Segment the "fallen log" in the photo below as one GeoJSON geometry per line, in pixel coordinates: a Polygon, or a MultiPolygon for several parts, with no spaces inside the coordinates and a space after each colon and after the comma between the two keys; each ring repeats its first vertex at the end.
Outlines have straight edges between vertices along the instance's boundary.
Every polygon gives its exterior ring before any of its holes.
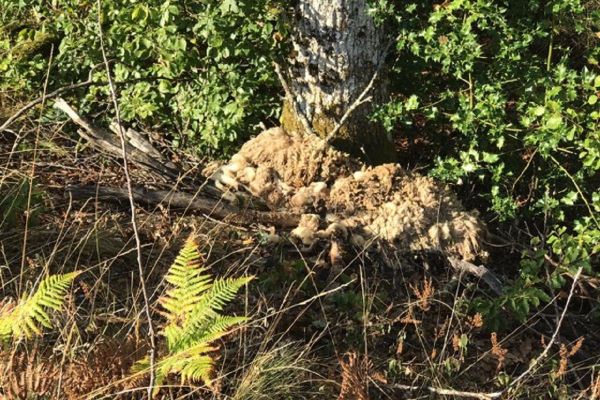
{"type": "MultiPolygon", "coordinates": [[[[200,213],[234,224],[245,225],[260,224],[269,225],[281,228],[292,228],[298,225],[300,218],[300,214],[283,211],[261,211],[250,208],[241,209],[220,199],[215,199],[199,193],[194,195],[189,193],[160,190],[151,190],[143,188],[133,188],[133,199],[136,203],[147,206],[155,206],[161,204],[172,209],[200,213]]],[[[73,198],[81,200],[96,199],[123,205],[129,205],[127,189],[89,185],[71,185],[65,189],[73,198]]]]}

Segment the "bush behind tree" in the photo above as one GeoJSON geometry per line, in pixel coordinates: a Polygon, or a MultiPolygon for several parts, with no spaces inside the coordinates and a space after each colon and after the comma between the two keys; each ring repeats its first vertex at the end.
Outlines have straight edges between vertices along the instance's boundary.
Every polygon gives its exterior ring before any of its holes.
{"type": "MultiPolygon", "coordinates": [[[[276,116],[279,106],[277,81],[271,66],[271,57],[277,53],[280,46],[276,33],[281,27],[280,10],[268,0],[245,2],[232,0],[146,1],[102,1],[101,21],[108,55],[119,90],[120,109],[123,120],[168,132],[173,143],[203,153],[228,151],[238,142],[257,130],[257,123],[276,116]]],[[[36,0],[0,0],[0,76],[0,91],[36,96],[41,93],[50,48],[54,44],[54,59],[50,77],[50,88],[86,80],[90,70],[102,62],[99,40],[97,6],[94,0],[55,0],[51,2],[36,0]]],[[[85,112],[104,113],[109,103],[107,85],[96,85],[79,93],[77,101],[85,112]]],[[[106,79],[102,68],[96,68],[92,79],[102,84],[106,79]]]]}
{"type": "Polygon", "coordinates": [[[597,274],[591,263],[600,250],[600,120],[600,2],[585,0],[520,1],[460,0],[442,2],[417,2],[400,6],[389,0],[374,1],[373,14],[394,25],[398,37],[397,46],[398,56],[393,66],[397,98],[379,108],[376,116],[391,133],[407,131],[421,135],[439,150],[430,173],[439,178],[475,190],[474,203],[484,200],[491,220],[499,221],[501,227],[527,229],[531,235],[531,251],[525,252],[516,279],[504,297],[497,301],[479,303],[488,316],[497,314],[501,306],[507,305],[521,320],[542,301],[548,300],[547,289],[560,289],[581,265],[588,274],[597,274]]]}

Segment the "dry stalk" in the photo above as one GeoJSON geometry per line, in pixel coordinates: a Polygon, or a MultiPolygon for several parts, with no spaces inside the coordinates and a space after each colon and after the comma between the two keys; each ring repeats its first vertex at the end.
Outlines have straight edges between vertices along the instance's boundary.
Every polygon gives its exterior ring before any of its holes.
{"type": "Polygon", "coordinates": [[[596,400],[594,399],[600,398],[600,376],[599,374],[593,382],[592,381],[591,392],[591,400],[596,400]]]}
{"type": "Polygon", "coordinates": [[[422,289],[416,286],[410,285],[411,289],[418,300],[417,304],[420,309],[424,311],[428,311],[431,306],[430,302],[433,297],[435,293],[435,288],[433,284],[432,278],[425,278],[423,284],[422,289]]]}
{"type": "Polygon", "coordinates": [[[148,333],[150,344],[149,355],[150,361],[149,382],[147,390],[148,399],[152,400],[155,375],[155,334],[151,314],[148,294],[145,282],[143,263],[142,259],[141,242],[138,229],[136,217],[136,208],[133,196],[132,182],[129,171],[128,160],[128,156],[126,148],[126,141],[122,126],[116,92],[112,78],[110,68],[105,49],[102,29],[101,16],[101,0],[97,0],[98,18],[98,29],[101,51],[106,71],[111,98],[115,109],[115,113],[118,127],[118,134],[121,144],[123,163],[123,168],[128,192],[131,211],[131,222],[134,234],[137,258],[138,270],[144,305],[144,311],[146,315],[148,324],[148,333]]]}
{"type": "Polygon", "coordinates": [[[584,341],[584,337],[580,337],[569,351],[568,347],[564,343],[560,345],[559,355],[560,357],[558,370],[554,374],[554,378],[559,378],[563,376],[567,371],[569,358],[575,355],[580,349],[584,341]]]}

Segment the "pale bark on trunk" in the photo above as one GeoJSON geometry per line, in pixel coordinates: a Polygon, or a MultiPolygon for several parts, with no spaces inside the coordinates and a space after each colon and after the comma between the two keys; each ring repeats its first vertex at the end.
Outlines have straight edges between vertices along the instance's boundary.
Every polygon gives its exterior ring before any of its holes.
{"type": "Polygon", "coordinates": [[[374,106],[384,100],[387,94],[384,63],[389,42],[384,26],[378,26],[368,14],[366,0],[298,0],[294,14],[293,50],[288,60],[287,72],[293,103],[286,100],[282,115],[282,126],[289,131],[305,131],[298,113],[302,113],[315,133],[323,138],[327,137],[349,108],[368,85],[377,70],[379,76],[368,94],[373,100],[356,108],[330,144],[372,163],[395,161],[395,153],[390,141],[380,124],[373,122],[369,118],[374,106]]]}

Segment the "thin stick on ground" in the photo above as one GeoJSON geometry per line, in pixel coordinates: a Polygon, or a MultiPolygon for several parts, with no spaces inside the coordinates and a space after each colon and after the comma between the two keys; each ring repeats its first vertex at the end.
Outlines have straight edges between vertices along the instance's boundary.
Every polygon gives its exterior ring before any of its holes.
{"type": "Polygon", "coordinates": [[[119,109],[116,92],[111,75],[110,67],[104,45],[101,20],[101,0],[97,0],[98,20],[98,31],[102,56],[107,76],[109,88],[115,112],[118,128],[118,134],[120,138],[123,162],[123,168],[128,192],[131,211],[131,222],[134,234],[136,248],[138,269],[140,282],[144,304],[144,309],[148,322],[148,333],[150,344],[149,355],[150,361],[149,382],[147,390],[149,400],[153,399],[153,390],[155,375],[155,334],[151,316],[148,293],[146,288],[142,258],[141,243],[136,218],[136,208],[133,196],[132,184],[128,166],[128,156],[126,148],[126,141],[121,122],[119,109]]]}
{"type": "MultiPolygon", "coordinates": [[[[39,143],[39,139],[41,131],[42,119],[42,114],[45,101],[43,100],[38,122],[36,129],[36,133],[34,141],[30,174],[28,178],[28,182],[25,217],[20,269],[18,290],[21,291],[23,283],[24,270],[25,268],[27,247],[29,231],[29,226],[31,211],[31,204],[33,192],[33,184],[35,173],[36,161],[39,143]]],[[[54,45],[51,49],[44,83],[43,92],[44,95],[47,91],[51,67],[52,65],[54,50],[54,45]]]]}

